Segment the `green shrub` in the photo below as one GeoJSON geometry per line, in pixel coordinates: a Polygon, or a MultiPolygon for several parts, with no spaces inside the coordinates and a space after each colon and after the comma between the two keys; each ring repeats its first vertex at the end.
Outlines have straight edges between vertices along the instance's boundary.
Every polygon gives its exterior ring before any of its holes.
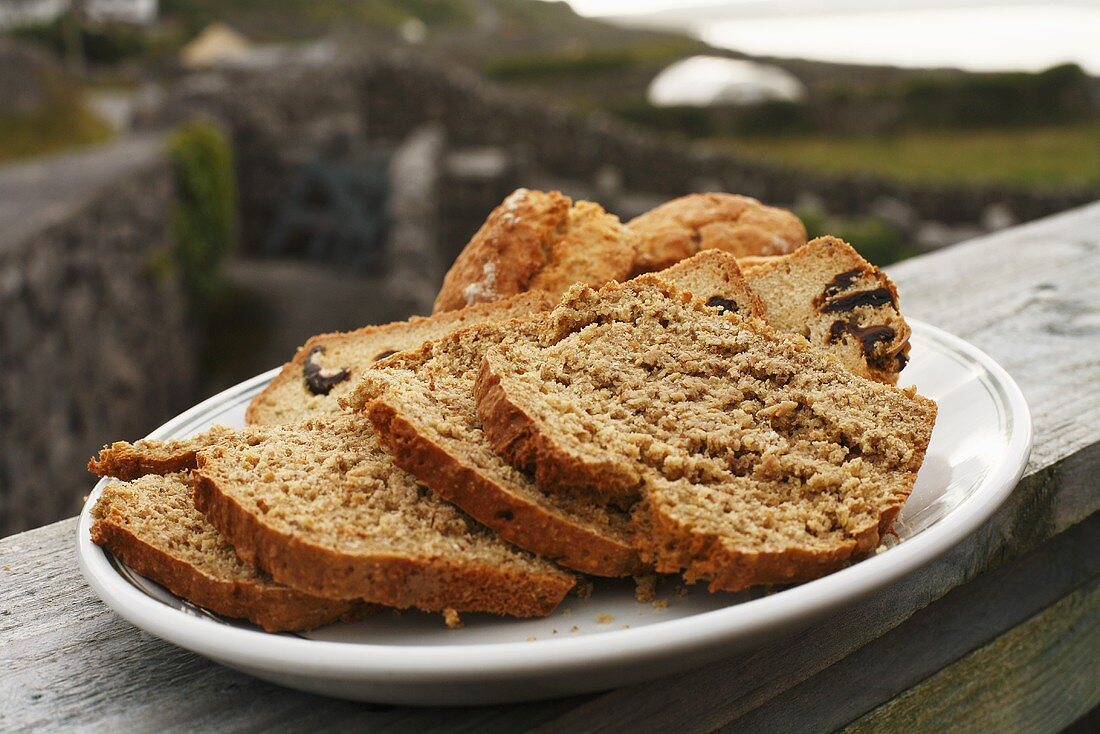
{"type": "Polygon", "coordinates": [[[548,78],[554,79],[564,76],[584,76],[595,73],[624,70],[636,66],[638,62],[631,50],[617,49],[585,49],[573,52],[520,55],[490,60],[485,64],[484,72],[489,78],[509,82],[548,78]]]}
{"type": "Polygon", "coordinates": [[[682,106],[657,107],[643,100],[616,103],[609,106],[609,112],[629,122],[648,127],[672,132],[692,138],[708,137],[720,134],[720,130],[716,128],[711,111],[705,107],[682,106]]]}
{"type": "MultiPolygon", "coordinates": [[[[80,30],[82,50],[86,61],[101,64],[113,64],[127,59],[144,55],[148,49],[147,35],[143,29],[121,24],[83,24],[80,30]]],[[[58,19],[47,23],[20,27],[13,29],[12,33],[15,37],[43,45],[60,57],[64,52],[64,40],[62,21],[58,19]]]]}
{"type": "Polygon", "coordinates": [[[902,87],[900,94],[904,118],[911,127],[976,127],[1045,124],[1085,119],[1092,114],[1090,78],[1077,64],[1065,64],[1037,73],[1009,73],[969,74],[953,77],[918,75],[902,87]]]}
{"type": "Polygon", "coordinates": [[[830,216],[817,209],[802,209],[796,212],[802,219],[806,226],[809,239],[830,234],[849,243],[868,261],[879,266],[884,266],[919,254],[919,249],[907,241],[895,227],[877,217],[847,218],[830,216]]]}
{"type": "Polygon", "coordinates": [[[194,122],[183,126],[171,135],[168,141],[168,150],[173,166],[176,190],[176,202],[172,220],[174,243],[172,258],[196,311],[204,312],[222,295],[221,266],[235,247],[238,235],[236,189],[231,147],[221,130],[209,122],[194,122]]]}

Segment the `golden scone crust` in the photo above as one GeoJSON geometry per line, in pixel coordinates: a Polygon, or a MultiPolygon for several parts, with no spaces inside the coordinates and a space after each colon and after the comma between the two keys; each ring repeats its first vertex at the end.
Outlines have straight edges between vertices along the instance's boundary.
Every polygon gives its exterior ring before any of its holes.
{"type": "Polygon", "coordinates": [[[637,252],[633,273],[638,274],[664,269],[705,249],[719,249],[739,257],[784,255],[806,243],[807,235],[804,225],[796,215],[784,209],[767,206],[753,198],[729,193],[705,193],[684,196],[667,202],[631,220],[626,226],[637,235],[637,252]]]}
{"type": "Polygon", "coordinates": [[[579,282],[598,286],[612,280],[623,280],[629,276],[634,262],[636,243],[634,237],[617,218],[595,203],[584,201],[573,202],[558,191],[546,192],[521,188],[512,193],[490,215],[460,254],[446,276],[433,308],[434,313],[453,310],[479,303],[495,301],[529,290],[544,291],[557,298],[572,284],[579,282]]]}

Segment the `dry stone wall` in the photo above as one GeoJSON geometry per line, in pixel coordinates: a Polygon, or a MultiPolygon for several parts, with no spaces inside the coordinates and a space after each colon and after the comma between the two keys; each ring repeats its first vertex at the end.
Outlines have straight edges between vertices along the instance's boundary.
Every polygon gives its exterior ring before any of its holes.
{"type": "Polygon", "coordinates": [[[73,515],[95,480],[83,469],[88,457],[107,441],[139,438],[194,401],[196,373],[192,333],[181,288],[170,274],[157,275],[150,264],[155,255],[168,247],[170,209],[173,189],[170,169],[156,140],[139,140],[101,151],[0,170],[0,348],[0,537],[73,515]]]}
{"type": "MultiPolygon", "coordinates": [[[[704,144],[674,141],[599,114],[580,114],[546,104],[492,84],[471,71],[434,63],[406,52],[388,50],[357,59],[328,59],[322,63],[283,59],[273,68],[225,69],[190,78],[153,120],[180,119],[198,111],[218,116],[232,132],[238,160],[246,250],[257,250],[300,164],[320,155],[339,156],[362,146],[394,147],[424,124],[437,124],[443,132],[448,150],[495,148],[509,156],[509,179],[588,182],[612,175],[625,195],[623,201],[659,200],[698,190],[721,189],[748,194],[774,204],[787,205],[810,200],[837,216],[866,216],[884,201],[903,201],[917,220],[952,225],[978,225],[989,210],[1004,212],[1013,222],[1034,219],[1100,198],[1100,191],[1083,186],[1044,191],[999,186],[912,184],[866,175],[834,175],[808,172],[739,157],[704,144]]],[[[448,181],[440,195],[447,201],[481,200],[480,192],[494,187],[475,177],[466,182],[477,189],[468,197],[452,188],[463,181],[448,181]]],[[[462,244],[439,243],[446,252],[462,244]]],[[[451,231],[444,216],[440,232],[451,231]]]]}

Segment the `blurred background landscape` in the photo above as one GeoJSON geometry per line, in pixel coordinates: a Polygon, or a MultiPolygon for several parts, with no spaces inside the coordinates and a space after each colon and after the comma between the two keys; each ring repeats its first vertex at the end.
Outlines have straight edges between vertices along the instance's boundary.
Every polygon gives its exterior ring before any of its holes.
{"type": "Polygon", "coordinates": [[[697,0],[686,4],[660,0],[406,0],[0,0],[0,536],[73,514],[90,484],[82,464],[104,441],[138,438],[202,397],[284,362],[309,335],[426,313],[447,267],[493,206],[516,187],[556,188],[576,198],[592,198],[626,220],[676,195],[713,189],[745,194],[798,212],[812,235],[837,234],[880,266],[1093,201],[1100,189],[1100,2],[1078,2],[697,0]]]}

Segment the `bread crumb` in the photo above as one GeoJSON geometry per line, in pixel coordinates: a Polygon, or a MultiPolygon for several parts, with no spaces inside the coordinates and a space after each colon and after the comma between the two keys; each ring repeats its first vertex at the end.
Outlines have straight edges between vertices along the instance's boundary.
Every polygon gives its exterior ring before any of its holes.
{"type": "Polygon", "coordinates": [[[625,625],[622,625],[622,629],[629,629],[631,625],[627,624],[623,624],[625,625]]]}
{"type": "Polygon", "coordinates": [[[678,584],[675,590],[675,595],[680,598],[688,597],[691,593],[690,588],[685,584],[678,584]]]}
{"type": "Polygon", "coordinates": [[[614,621],[613,615],[607,614],[599,614],[596,619],[597,623],[602,624],[608,624],[614,621]]]}
{"type": "Polygon", "coordinates": [[[567,607],[565,608],[564,608],[562,612],[562,616],[571,616],[573,612],[571,608],[567,607]]]}
{"type": "Polygon", "coordinates": [[[528,642],[532,642],[537,641],[537,637],[535,636],[530,636],[526,638],[527,643],[528,642]]]}
{"type": "Polygon", "coordinates": [[[458,612],[452,608],[446,608],[443,612],[444,621],[448,629],[458,629],[463,627],[464,625],[458,612]]]}
{"type": "Polygon", "coordinates": [[[657,576],[652,574],[644,576],[635,576],[634,581],[636,585],[635,592],[635,597],[638,602],[643,603],[650,602],[656,597],[657,585],[657,576]]]}
{"type": "Polygon", "coordinates": [[[666,609],[669,605],[669,600],[666,598],[659,599],[655,599],[651,602],[654,609],[666,609]]]}
{"type": "Polygon", "coordinates": [[[557,629],[553,629],[552,632],[552,634],[557,634],[558,632],[558,630],[557,629]]]}
{"type": "Polygon", "coordinates": [[[577,582],[572,591],[575,596],[580,599],[586,599],[591,597],[594,588],[592,582],[586,579],[582,579],[577,582]]]}
{"type": "Polygon", "coordinates": [[[571,627],[570,631],[571,633],[575,633],[579,631],[579,627],[574,625],[574,626],[571,627]]]}
{"type": "Polygon", "coordinates": [[[11,570],[9,565],[6,565],[6,564],[2,566],[2,570],[6,572],[8,572],[11,570]]]}

